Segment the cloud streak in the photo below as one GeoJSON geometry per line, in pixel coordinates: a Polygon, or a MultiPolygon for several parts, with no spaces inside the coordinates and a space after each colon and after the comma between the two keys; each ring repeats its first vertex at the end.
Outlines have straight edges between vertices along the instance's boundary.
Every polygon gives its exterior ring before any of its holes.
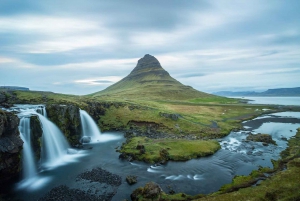
{"type": "Polygon", "coordinates": [[[299,87],[300,67],[300,14],[298,10],[300,3],[296,0],[292,0],[287,4],[279,0],[267,3],[259,0],[235,2],[228,0],[181,1],[177,0],[169,1],[163,1],[155,0],[150,2],[133,0],[115,2],[100,0],[88,0],[84,2],[77,0],[69,1],[47,0],[43,1],[25,0],[12,0],[3,2],[0,8],[0,85],[15,85],[26,86],[38,90],[45,90],[64,93],[87,94],[101,90],[129,74],[136,64],[138,59],[147,53],[157,57],[163,67],[174,77],[184,84],[190,85],[199,90],[207,92],[235,89],[239,87],[250,90],[283,87],[299,87]]]}

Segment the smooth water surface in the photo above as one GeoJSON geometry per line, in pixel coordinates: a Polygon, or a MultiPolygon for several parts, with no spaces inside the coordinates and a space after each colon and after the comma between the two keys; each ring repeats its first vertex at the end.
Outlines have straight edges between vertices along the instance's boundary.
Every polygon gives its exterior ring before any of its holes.
{"type": "Polygon", "coordinates": [[[300,105],[300,97],[250,97],[244,96],[246,97],[232,97],[234,98],[238,98],[247,99],[252,100],[247,103],[251,104],[264,104],[287,105],[300,105]]]}

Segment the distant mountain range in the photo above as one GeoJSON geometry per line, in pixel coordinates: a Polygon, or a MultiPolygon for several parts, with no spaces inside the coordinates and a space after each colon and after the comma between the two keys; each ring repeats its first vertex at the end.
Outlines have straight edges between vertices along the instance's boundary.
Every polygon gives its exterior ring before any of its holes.
{"type": "Polygon", "coordinates": [[[16,86],[0,86],[0,90],[16,90],[25,91],[29,91],[29,88],[16,86]]]}
{"type": "Polygon", "coordinates": [[[284,88],[268,89],[268,90],[263,92],[247,91],[241,91],[237,92],[229,91],[221,91],[213,93],[214,95],[225,96],[300,96],[300,87],[295,87],[297,88],[284,88]]]}

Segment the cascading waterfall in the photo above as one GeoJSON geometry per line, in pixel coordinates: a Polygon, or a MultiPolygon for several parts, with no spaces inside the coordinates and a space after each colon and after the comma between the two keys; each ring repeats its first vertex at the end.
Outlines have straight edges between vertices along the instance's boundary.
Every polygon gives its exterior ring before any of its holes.
{"type": "Polygon", "coordinates": [[[42,164],[44,167],[48,167],[55,166],[56,162],[60,162],[58,161],[63,158],[63,156],[67,154],[67,151],[70,147],[67,141],[60,130],[59,131],[58,127],[41,114],[36,113],[40,121],[42,128],[43,132],[42,139],[42,152],[41,160],[42,164]]]}
{"type": "Polygon", "coordinates": [[[56,167],[63,163],[72,161],[74,160],[70,160],[72,156],[65,157],[69,151],[73,153],[78,153],[74,150],[70,151],[69,145],[67,141],[62,133],[56,125],[46,118],[47,115],[45,107],[40,105],[18,105],[11,110],[18,112],[18,116],[20,119],[20,124],[19,129],[23,143],[23,179],[18,186],[21,188],[39,188],[41,184],[46,182],[50,178],[43,178],[38,175],[37,168],[37,164],[35,160],[31,145],[30,116],[37,116],[39,119],[43,134],[41,140],[41,150],[40,167],[45,168],[49,168],[56,167]]]}
{"type": "Polygon", "coordinates": [[[20,120],[20,124],[19,128],[21,136],[22,139],[24,143],[23,146],[23,176],[24,180],[27,180],[36,176],[37,172],[36,165],[36,163],[34,159],[32,150],[31,145],[31,140],[30,121],[30,117],[22,117],[20,120]]]}
{"type": "MultiPolygon", "coordinates": [[[[86,111],[82,110],[80,110],[80,115],[82,127],[82,131],[83,139],[86,137],[90,137],[90,141],[92,142],[96,142],[101,137],[101,133],[98,127],[95,122],[92,118],[86,111]]],[[[82,141],[85,142],[89,142],[87,141],[82,141]]]]}

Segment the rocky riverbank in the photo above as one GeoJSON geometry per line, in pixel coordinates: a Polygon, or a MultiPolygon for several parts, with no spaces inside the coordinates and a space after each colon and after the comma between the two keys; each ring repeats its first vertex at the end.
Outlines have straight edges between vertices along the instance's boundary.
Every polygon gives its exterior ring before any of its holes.
{"type": "Polygon", "coordinates": [[[14,181],[20,176],[21,168],[21,154],[23,142],[21,138],[18,130],[19,120],[17,116],[12,113],[0,110],[0,184],[1,188],[0,189],[0,193],[5,192],[6,188],[14,181]]]}

